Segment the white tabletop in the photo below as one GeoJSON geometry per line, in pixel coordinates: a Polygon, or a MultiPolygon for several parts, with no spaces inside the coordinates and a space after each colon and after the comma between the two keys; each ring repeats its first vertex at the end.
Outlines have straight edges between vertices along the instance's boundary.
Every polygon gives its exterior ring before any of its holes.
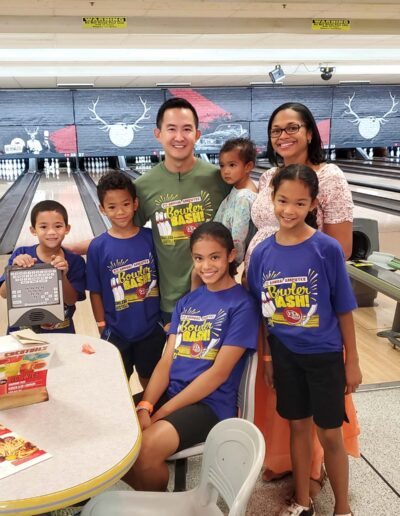
{"type": "Polygon", "coordinates": [[[71,505],[75,502],[89,498],[115,483],[134,463],[140,448],[141,436],[129,388],[119,353],[113,345],[98,338],[67,334],[47,334],[42,337],[55,344],[56,350],[49,367],[47,386],[49,394],[49,401],[23,407],[0,411],[0,423],[52,454],[52,458],[0,480],[0,515],[32,515],[71,505]],[[83,343],[89,343],[97,352],[90,355],[81,352],[83,343]]]}

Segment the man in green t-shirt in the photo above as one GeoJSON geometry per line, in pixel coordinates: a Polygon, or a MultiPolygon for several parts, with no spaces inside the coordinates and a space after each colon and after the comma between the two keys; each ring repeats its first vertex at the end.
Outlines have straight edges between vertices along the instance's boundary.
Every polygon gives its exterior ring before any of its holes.
{"type": "Polygon", "coordinates": [[[156,138],[162,145],[165,152],[165,160],[157,165],[135,182],[140,205],[135,217],[135,223],[143,225],[150,220],[152,224],[152,231],[157,253],[160,282],[161,304],[164,322],[168,323],[177,300],[190,289],[190,280],[192,263],[189,246],[190,236],[196,227],[204,222],[212,220],[220,204],[229,192],[229,187],[222,180],[218,168],[194,156],[194,146],[201,134],[198,128],[199,120],[195,109],[187,100],[180,98],[171,98],[165,102],[158,111],[154,133],[156,138]]]}

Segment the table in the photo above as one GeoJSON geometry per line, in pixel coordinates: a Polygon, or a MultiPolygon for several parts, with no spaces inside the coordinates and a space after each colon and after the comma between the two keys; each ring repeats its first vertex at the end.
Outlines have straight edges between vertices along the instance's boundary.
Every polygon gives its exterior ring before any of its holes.
{"type": "Polygon", "coordinates": [[[55,351],[49,367],[47,386],[49,394],[49,401],[27,406],[0,411],[0,423],[34,443],[53,455],[52,458],[0,480],[0,515],[33,515],[68,506],[91,497],[116,483],[131,467],[140,451],[141,435],[128,384],[118,350],[111,344],[98,338],[67,334],[42,334],[42,337],[55,345],[55,351]],[[82,343],[89,343],[97,352],[90,355],[81,352],[82,343]]]}

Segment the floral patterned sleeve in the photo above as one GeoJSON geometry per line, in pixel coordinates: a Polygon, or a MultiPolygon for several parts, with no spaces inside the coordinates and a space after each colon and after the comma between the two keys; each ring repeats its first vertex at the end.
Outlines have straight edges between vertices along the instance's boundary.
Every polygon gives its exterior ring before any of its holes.
{"type": "Polygon", "coordinates": [[[348,221],[352,223],[353,217],[353,203],[350,189],[344,174],[340,168],[333,164],[327,164],[318,172],[319,184],[319,190],[318,199],[319,203],[318,216],[318,225],[323,228],[323,224],[337,224],[348,221]]]}
{"type": "Polygon", "coordinates": [[[247,270],[252,252],[257,245],[272,234],[277,231],[279,225],[274,213],[273,204],[271,198],[271,190],[270,185],[271,179],[276,171],[275,166],[263,173],[259,181],[259,194],[252,206],[251,215],[252,220],[257,229],[257,232],[251,241],[247,250],[245,261],[245,269],[247,270]]]}

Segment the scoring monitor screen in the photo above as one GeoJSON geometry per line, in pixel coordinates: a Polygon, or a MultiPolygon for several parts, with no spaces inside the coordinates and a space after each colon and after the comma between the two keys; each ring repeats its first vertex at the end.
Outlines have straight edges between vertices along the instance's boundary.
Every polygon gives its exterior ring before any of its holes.
{"type": "Polygon", "coordinates": [[[38,264],[30,268],[20,268],[10,267],[8,271],[8,285],[10,296],[9,300],[11,308],[25,308],[42,306],[43,307],[59,304],[60,300],[59,283],[59,271],[53,267],[47,264],[38,264]]]}

